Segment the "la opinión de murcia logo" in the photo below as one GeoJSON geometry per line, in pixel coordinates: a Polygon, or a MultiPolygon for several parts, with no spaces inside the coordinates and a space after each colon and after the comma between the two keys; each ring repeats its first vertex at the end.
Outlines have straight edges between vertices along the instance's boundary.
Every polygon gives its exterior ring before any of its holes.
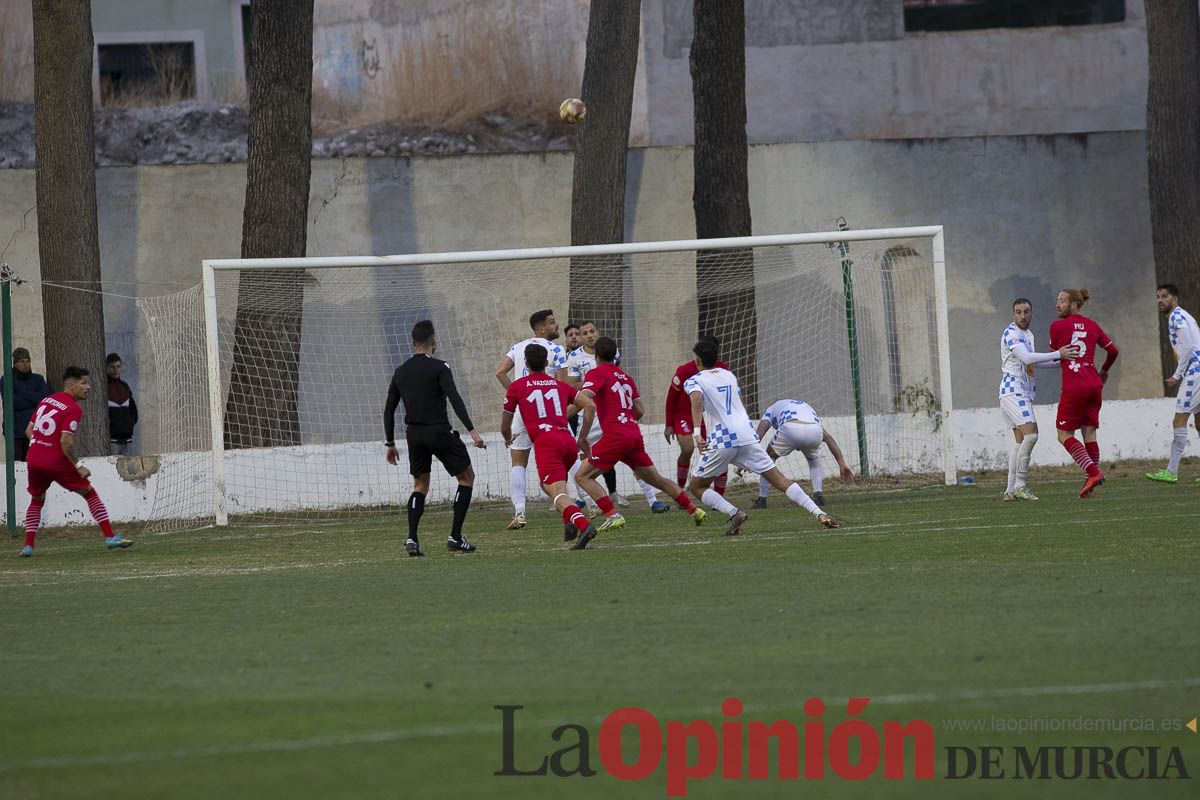
{"type": "MultiPolygon", "coordinates": [[[[653,774],[665,760],[667,797],[686,797],[689,781],[708,779],[718,774],[723,780],[798,779],[824,779],[828,773],[846,780],[863,780],[877,773],[881,764],[886,780],[934,778],[934,732],[927,721],[917,720],[904,723],[885,720],[881,730],[858,717],[867,708],[870,698],[850,698],[845,711],[850,718],[829,728],[820,718],[826,713],[825,703],[816,697],[806,700],[803,711],[809,719],[799,725],[786,719],[769,722],[740,720],[744,705],[738,698],[728,698],[720,705],[724,718],[717,726],[705,720],[660,722],[649,710],[636,707],[621,708],[606,716],[599,727],[596,750],[602,770],[620,780],[641,781],[653,774]],[[621,744],[627,735],[637,742],[637,757],[626,762],[621,744]],[[912,752],[912,764],[905,764],[906,748],[912,752]],[[774,764],[771,758],[772,741],[777,752],[774,764]],[[689,747],[694,748],[695,758],[689,759],[689,747]]],[[[502,767],[495,776],[593,777],[598,773],[592,765],[591,733],[584,725],[571,723],[556,726],[550,737],[561,746],[537,761],[536,757],[518,762],[516,751],[516,716],[522,705],[497,705],[503,720],[502,767]]]]}
{"type": "MultiPolygon", "coordinates": [[[[721,705],[722,720],[717,725],[705,720],[662,722],[647,709],[636,707],[619,708],[602,719],[593,752],[591,731],[583,724],[567,723],[555,727],[550,735],[556,749],[539,756],[516,754],[517,713],[523,705],[496,705],[502,716],[502,768],[493,774],[508,777],[594,777],[599,773],[592,760],[598,755],[599,769],[622,781],[648,780],[665,762],[666,796],[686,797],[691,780],[836,779],[859,781],[880,775],[886,780],[933,780],[935,745],[933,727],[925,720],[885,721],[874,725],[858,717],[866,710],[871,698],[849,698],[846,707],[847,719],[832,725],[823,721],[827,704],[813,696],[802,705],[806,719],[798,723],[787,720],[742,720],[743,704],[738,698],[727,698],[721,705]]],[[[1178,746],[1133,745],[1115,748],[1097,746],[979,747],[946,746],[946,779],[1119,780],[1191,779],[1178,746]]]]}

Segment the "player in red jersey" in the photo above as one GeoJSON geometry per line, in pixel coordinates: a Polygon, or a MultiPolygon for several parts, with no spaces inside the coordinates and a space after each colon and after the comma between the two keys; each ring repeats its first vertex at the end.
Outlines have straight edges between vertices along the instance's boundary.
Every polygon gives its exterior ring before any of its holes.
{"type": "Polygon", "coordinates": [[[1105,480],[1099,466],[1099,447],[1096,437],[1102,400],[1102,390],[1112,365],[1118,357],[1118,348],[1096,322],[1078,313],[1091,296],[1087,289],[1065,289],[1059,293],[1056,304],[1058,319],[1050,326],[1050,347],[1056,349],[1070,345],[1079,349],[1079,358],[1061,361],[1062,389],[1056,417],[1059,441],[1088,476],[1079,496],[1086,499],[1105,480]],[[1098,373],[1094,363],[1096,347],[1106,349],[1106,358],[1098,373]],[[1074,435],[1076,430],[1082,431],[1083,444],[1074,435]]]}
{"type": "Polygon", "coordinates": [[[578,540],[572,549],[583,550],[597,532],[568,494],[567,473],[579,458],[576,443],[568,427],[568,417],[575,412],[576,388],[547,374],[548,350],[540,344],[532,343],[524,348],[524,362],[530,374],[514,379],[507,389],[501,424],[501,433],[506,444],[511,443],[513,418],[518,411],[531,440],[541,487],[564,517],[564,540],[569,541],[578,540]]]}
{"type": "Polygon", "coordinates": [[[606,517],[599,530],[617,529],[624,526],[624,519],[616,510],[612,501],[594,478],[612,467],[619,461],[628,465],[639,479],[664,492],[692,517],[696,525],[702,525],[708,513],[696,506],[684,490],[658,473],[651,458],[647,452],[638,422],[645,412],[636,385],[631,377],[616,366],[617,344],[611,337],[600,337],[595,344],[596,367],[588,371],[575,402],[584,412],[577,439],[579,449],[588,459],[575,476],[576,484],[589,493],[606,517]],[[587,435],[597,416],[601,422],[602,435],[594,447],[590,446],[587,435]]]}
{"type": "Polygon", "coordinates": [[[28,477],[28,492],[31,497],[25,520],[26,538],[21,557],[31,557],[48,487],[55,483],[82,496],[103,532],[107,549],[125,548],[134,544],[113,531],[105,506],[87,479],[91,471],[76,462],[74,456],[75,438],[83,413],[78,401],[85,399],[91,390],[89,371],[79,367],[68,367],[63,374],[64,391],[46,397],[39,403],[27,428],[27,436],[30,440],[27,463],[28,477]]]}
{"type": "MultiPolygon", "coordinates": [[[[695,446],[693,437],[691,400],[682,387],[687,380],[697,374],[699,370],[694,358],[677,367],[666,397],[666,422],[664,430],[664,438],[670,443],[673,436],[677,439],[680,450],[677,460],[677,483],[682,486],[687,486],[690,466],[695,446]]],[[[712,488],[724,497],[728,477],[727,472],[716,477],[712,488]]],[[[699,341],[707,341],[719,347],[719,340],[714,336],[705,334],[699,337],[699,341]]],[[[716,367],[728,369],[728,365],[719,360],[716,367]]],[[[702,425],[701,434],[702,439],[706,437],[706,432],[702,425]]]]}

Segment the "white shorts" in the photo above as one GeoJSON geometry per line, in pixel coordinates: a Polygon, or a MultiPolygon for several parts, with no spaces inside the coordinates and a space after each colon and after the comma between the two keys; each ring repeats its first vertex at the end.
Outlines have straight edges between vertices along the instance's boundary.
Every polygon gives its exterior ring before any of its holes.
{"type": "Polygon", "coordinates": [[[527,451],[532,449],[532,442],[526,429],[519,411],[514,417],[512,428],[512,442],[509,446],[510,450],[523,451],[527,451]]]}
{"type": "Polygon", "coordinates": [[[999,397],[1000,407],[1010,429],[1020,428],[1025,425],[1037,423],[1032,400],[1022,395],[1012,394],[999,397]]]}
{"type": "Polygon", "coordinates": [[[767,453],[765,448],[758,442],[737,447],[719,448],[710,449],[702,454],[694,475],[700,478],[712,478],[725,473],[731,464],[742,467],[748,471],[761,475],[775,466],[774,462],[767,453]]]}
{"type": "Polygon", "coordinates": [[[1200,369],[1193,368],[1181,378],[1176,399],[1176,413],[1185,414],[1191,414],[1200,413],[1200,369]]]}
{"type": "Polygon", "coordinates": [[[772,442],[771,447],[781,458],[798,449],[807,459],[812,459],[817,457],[823,441],[824,432],[822,426],[816,423],[805,423],[787,422],[780,426],[772,442]]]}

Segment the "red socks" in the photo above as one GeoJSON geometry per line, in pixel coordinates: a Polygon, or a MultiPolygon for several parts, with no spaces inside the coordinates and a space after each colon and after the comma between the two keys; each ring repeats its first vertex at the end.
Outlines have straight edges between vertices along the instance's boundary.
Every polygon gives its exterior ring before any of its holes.
{"type": "MultiPolygon", "coordinates": [[[[1093,459],[1089,454],[1087,448],[1079,440],[1072,436],[1067,439],[1062,443],[1064,447],[1080,467],[1085,470],[1088,476],[1092,477],[1100,473],[1099,469],[1096,465],[1093,459]]],[[[1098,446],[1096,449],[1098,456],[1098,446]]]]}
{"type": "Polygon", "coordinates": [[[37,532],[40,522],[44,501],[31,500],[25,519],[25,545],[31,547],[34,545],[37,532]]]}
{"type": "Polygon", "coordinates": [[[613,502],[610,497],[606,495],[595,501],[597,505],[607,518],[617,514],[613,502]]]}
{"type": "Polygon", "coordinates": [[[94,491],[86,498],[89,510],[100,527],[105,537],[110,539],[114,534],[106,509],[97,492],[94,491]]]}
{"type": "Polygon", "coordinates": [[[686,487],[689,471],[689,464],[679,464],[677,461],[677,478],[676,483],[682,487],[686,487]]]}
{"type": "Polygon", "coordinates": [[[688,495],[686,491],[683,491],[678,495],[674,499],[678,506],[689,514],[694,514],[696,509],[694,503],[688,495]]]}
{"type": "Polygon", "coordinates": [[[716,492],[723,497],[726,491],[728,476],[727,472],[716,477],[713,487],[716,492]]]}
{"type": "Polygon", "coordinates": [[[574,525],[575,528],[582,533],[588,526],[588,520],[575,504],[570,504],[562,511],[562,515],[564,522],[574,525]]]}
{"type": "Polygon", "coordinates": [[[1092,442],[1085,442],[1085,447],[1088,454],[1096,465],[1099,466],[1100,457],[1100,453],[1098,441],[1094,441],[1092,442]]]}

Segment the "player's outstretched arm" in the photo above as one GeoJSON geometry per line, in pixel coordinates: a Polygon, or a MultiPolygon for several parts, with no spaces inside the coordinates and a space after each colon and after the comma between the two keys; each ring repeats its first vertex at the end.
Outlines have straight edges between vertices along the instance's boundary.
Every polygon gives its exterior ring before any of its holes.
{"type": "Polygon", "coordinates": [[[1040,365],[1044,364],[1052,366],[1056,364],[1062,359],[1073,359],[1078,358],[1079,354],[1078,346],[1067,344],[1054,351],[1043,353],[1032,352],[1023,344],[1019,342],[1012,347],[1013,355],[1022,363],[1026,365],[1040,365]]]}
{"type": "Polygon", "coordinates": [[[770,420],[764,417],[759,422],[756,431],[757,438],[761,441],[771,427],[770,420]]]}
{"type": "Polygon", "coordinates": [[[514,367],[514,363],[510,357],[506,354],[500,361],[495,371],[495,375],[501,386],[507,390],[512,381],[508,374],[514,367]]]}
{"type": "Polygon", "coordinates": [[[853,482],[856,476],[846,462],[840,447],[833,436],[826,430],[823,435],[823,440],[834,457],[838,465],[841,479],[845,482],[853,482]]]}
{"type": "Polygon", "coordinates": [[[672,440],[674,433],[672,426],[672,418],[678,399],[682,393],[681,383],[678,374],[674,375],[666,393],[665,408],[665,413],[664,438],[669,442],[672,440]]]}

